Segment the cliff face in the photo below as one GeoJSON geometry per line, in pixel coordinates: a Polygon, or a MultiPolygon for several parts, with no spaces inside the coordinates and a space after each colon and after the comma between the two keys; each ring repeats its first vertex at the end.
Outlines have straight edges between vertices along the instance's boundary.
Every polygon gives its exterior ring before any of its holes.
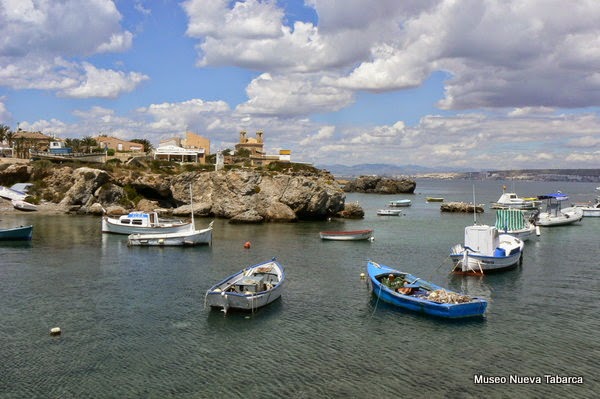
{"type": "Polygon", "coordinates": [[[295,175],[276,173],[262,173],[252,170],[242,170],[240,171],[223,171],[197,174],[189,173],[176,176],[171,181],[173,196],[177,201],[189,203],[189,184],[193,182],[193,205],[195,214],[208,215],[227,218],[240,222],[281,221],[293,221],[297,219],[325,219],[343,209],[345,196],[335,183],[332,177],[327,175],[295,175]]]}
{"type": "MultiPolygon", "coordinates": [[[[150,210],[160,208],[176,215],[190,215],[190,184],[192,189],[193,214],[200,216],[210,216],[228,218],[235,222],[289,221],[313,219],[323,219],[333,216],[344,209],[345,195],[335,182],[333,177],[327,172],[311,173],[287,173],[252,170],[241,170],[210,172],[187,172],[176,175],[165,175],[148,172],[132,171],[109,173],[102,170],[85,167],[74,169],[67,166],[58,166],[41,170],[31,168],[18,170],[21,180],[35,182],[30,194],[39,199],[58,204],[66,211],[81,213],[97,213],[110,208],[121,210],[140,209],[150,210]]],[[[0,180],[4,172],[0,172],[0,180]]]]}

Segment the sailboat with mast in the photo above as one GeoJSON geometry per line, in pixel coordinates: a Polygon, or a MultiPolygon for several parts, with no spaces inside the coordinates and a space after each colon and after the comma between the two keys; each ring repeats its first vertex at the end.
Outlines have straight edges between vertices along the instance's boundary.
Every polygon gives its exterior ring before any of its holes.
{"type": "Polygon", "coordinates": [[[192,193],[192,187],[190,183],[190,201],[191,219],[190,230],[171,233],[143,234],[132,234],[128,236],[128,245],[133,246],[187,246],[208,245],[212,245],[212,233],[214,221],[209,224],[207,228],[199,230],[195,229],[194,215],[192,193]]]}
{"type": "Polygon", "coordinates": [[[477,215],[474,211],[474,225],[465,227],[463,244],[457,244],[452,247],[450,253],[450,257],[453,263],[453,272],[459,274],[464,274],[481,275],[493,272],[501,271],[510,269],[522,264],[523,256],[524,241],[508,234],[501,234],[496,226],[480,225],[477,224],[477,215]]]}

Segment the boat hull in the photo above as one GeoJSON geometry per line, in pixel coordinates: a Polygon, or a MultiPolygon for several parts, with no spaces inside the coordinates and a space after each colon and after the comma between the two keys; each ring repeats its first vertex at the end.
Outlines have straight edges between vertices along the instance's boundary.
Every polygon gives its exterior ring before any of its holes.
{"type": "Polygon", "coordinates": [[[14,208],[21,211],[28,212],[37,211],[37,206],[28,202],[21,200],[12,200],[11,202],[14,208]]]}
{"type": "Polygon", "coordinates": [[[205,304],[213,308],[219,308],[226,313],[230,309],[234,309],[246,311],[252,311],[265,306],[280,298],[282,294],[285,275],[283,268],[280,264],[274,260],[261,263],[242,270],[228,277],[210,288],[205,295],[205,304]],[[232,287],[244,287],[249,288],[251,283],[257,283],[256,287],[261,287],[255,292],[246,291],[242,288],[239,292],[230,290],[232,287]],[[263,274],[261,271],[265,268],[270,268],[268,273],[263,274]],[[261,274],[260,282],[256,277],[261,274]],[[246,283],[245,279],[251,280],[246,283]]]}
{"type": "Polygon", "coordinates": [[[33,225],[23,226],[12,228],[4,229],[0,229],[0,241],[28,241],[32,239],[32,235],[33,225]]]}
{"type": "Polygon", "coordinates": [[[133,246],[187,246],[208,245],[212,245],[212,227],[205,229],[182,233],[154,234],[132,234],[128,236],[128,245],[133,246]]]}
{"type": "Polygon", "coordinates": [[[349,241],[364,240],[370,240],[373,236],[373,230],[369,229],[370,230],[345,231],[330,231],[320,232],[320,238],[324,240],[349,241]]]}
{"type": "Polygon", "coordinates": [[[581,208],[583,213],[583,216],[586,217],[600,217],[600,207],[593,208],[591,207],[587,207],[585,208],[581,208]]]}
{"type": "Polygon", "coordinates": [[[390,201],[388,205],[391,207],[407,207],[411,206],[411,200],[397,200],[395,201],[390,201]]]}
{"type": "Polygon", "coordinates": [[[540,226],[548,227],[555,226],[567,225],[572,224],[578,222],[583,218],[584,214],[582,209],[577,207],[563,209],[557,212],[543,212],[539,213],[536,219],[536,224],[540,226]]]}
{"type": "MultiPolygon", "coordinates": [[[[451,319],[483,316],[487,307],[487,301],[481,298],[472,297],[470,302],[462,303],[440,303],[432,301],[416,296],[402,294],[394,291],[385,285],[381,283],[380,279],[388,274],[403,275],[406,280],[416,282],[412,285],[420,285],[423,289],[427,289],[431,291],[442,290],[442,288],[432,283],[426,282],[410,274],[401,272],[395,269],[369,261],[367,264],[367,269],[369,277],[371,283],[372,293],[382,301],[398,307],[432,316],[451,319]]],[[[448,290],[443,290],[446,292],[456,294],[455,292],[448,290]]]]}
{"type": "Polygon", "coordinates": [[[534,225],[532,225],[527,228],[519,230],[505,231],[506,234],[510,235],[519,239],[523,241],[527,241],[528,240],[536,234],[536,229],[534,225]]]}
{"type": "Polygon", "coordinates": [[[402,211],[400,210],[387,209],[377,210],[377,215],[382,216],[400,216],[402,211]]]}

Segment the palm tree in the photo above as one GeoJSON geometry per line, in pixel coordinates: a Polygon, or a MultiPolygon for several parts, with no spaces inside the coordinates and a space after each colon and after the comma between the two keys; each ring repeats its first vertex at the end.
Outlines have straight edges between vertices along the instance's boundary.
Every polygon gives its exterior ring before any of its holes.
{"type": "Polygon", "coordinates": [[[98,145],[97,141],[90,136],[85,136],[80,142],[82,147],[82,151],[87,152],[92,152],[92,148],[97,147],[98,147],[98,145]]]}
{"type": "Polygon", "coordinates": [[[6,138],[7,135],[10,131],[10,127],[2,124],[1,126],[0,124],[0,143],[3,143],[6,138]]]}

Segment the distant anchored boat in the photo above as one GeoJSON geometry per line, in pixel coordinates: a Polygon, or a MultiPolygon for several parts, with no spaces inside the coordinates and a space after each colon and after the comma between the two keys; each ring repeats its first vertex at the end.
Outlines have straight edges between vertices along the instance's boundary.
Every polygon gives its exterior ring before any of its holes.
{"type": "Polygon", "coordinates": [[[401,199],[397,200],[389,201],[388,206],[393,207],[407,207],[411,205],[411,200],[409,199],[401,199]]]}
{"type": "Polygon", "coordinates": [[[324,231],[320,232],[320,238],[324,240],[352,241],[361,240],[369,240],[373,238],[373,229],[363,229],[365,230],[343,231],[324,231]]]}
{"type": "Polygon", "coordinates": [[[377,211],[377,215],[382,216],[400,216],[402,211],[397,209],[381,209],[377,211]]]}
{"type": "Polygon", "coordinates": [[[492,209],[515,209],[530,210],[537,209],[541,204],[540,200],[536,197],[526,198],[522,198],[518,197],[516,193],[505,192],[506,187],[504,185],[502,195],[496,202],[491,205],[492,209]]]}

